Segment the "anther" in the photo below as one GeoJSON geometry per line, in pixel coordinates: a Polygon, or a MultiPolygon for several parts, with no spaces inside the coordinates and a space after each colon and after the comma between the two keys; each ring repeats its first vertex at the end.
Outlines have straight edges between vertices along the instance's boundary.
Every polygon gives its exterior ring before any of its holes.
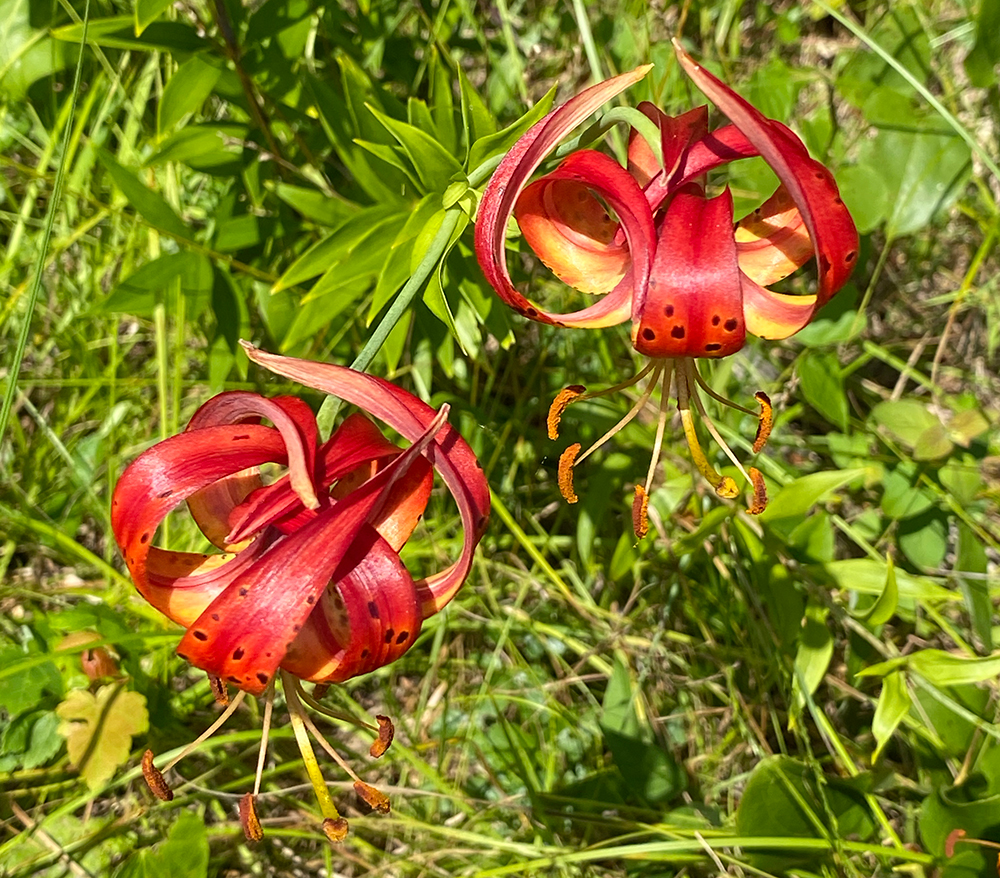
{"type": "Polygon", "coordinates": [[[379,758],[387,751],[394,738],[394,727],[390,718],[383,715],[376,715],[376,719],[379,727],[378,732],[378,739],[371,744],[370,751],[371,758],[379,758]]]}
{"type": "Polygon", "coordinates": [[[365,801],[371,809],[383,813],[389,813],[390,809],[390,803],[388,797],[374,787],[361,781],[354,782],[354,788],[358,796],[365,801]]]}
{"type": "Polygon", "coordinates": [[[757,515],[761,514],[765,509],[767,504],[767,499],[766,485],[762,473],[757,468],[751,467],[747,470],[753,486],[753,499],[748,510],[749,514],[757,515]]]}
{"type": "Polygon", "coordinates": [[[340,843],[347,837],[349,830],[349,825],[347,820],[341,817],[336,818],[325,818],[322,824],[322,828],[330,843],[340,843]]]}
{"type": "Polygon", "coordinates": [[[578,400],[585,391],[585,387],[581,385],[572,385],[565,388],[558,393],[552,403],[547,416],[547,430],[549,439],[554,440],[558,438],[558,430],[562,415],[570,404],[578,400]]]}
{"type": "Polygon", "coordinates": [[[649,499],[645,489],[642,485],[636,484],[632,508],[632,518],[634,531],[638,539],[644,538],[648,532],[648,505],[649,499]]]}
{"type": "Polygon", "coordinates": [[[761,408],[757,430],[753,444],[752,449],[755,454],[761,451],[764,447],[772,430],[773,422],[773,411],[769,396],[760,390],[754,395],[761,408]]]}
{"type": "Polygon", "coordinates": [[[255,803],[255,796],[251,793],[246,793],[239,801],[239,815],[242,828],[245,836],[248,841],[256,842],[261,840],[264,834],[256,812],[255,803]]]}
{"type": "Polygon", "coordinates": [[[733,499],[739,494],[739,490],[734,479],[728,476],[723,476],[720,482],[715,485],[716,494],[720,497],[726,499],[733,499]]]}
{"type": "Polygon", "coordinates": [[[223,680],[217,676],[208,673],[208,678],[211,689],[216,702],[224,707],[229,704],[228,688],[223,680]]]}
{"type": "Polygon", "coordinates": [[[574,490],[573,481],[573,469],[576,459],[582,447],[580,443],[574,443],[566,448],[560,456],[558,467],[558,484],[561,494],[568,503],[575,504],[579,499],[574,490]]]}
{"type": "Polygon", "coordinates": [[[161,771],[155,767],[153,763],[154,755],[151,749],[147,749],[142,758],[141,766],[144,779],[151,792],[163,801],[171,801],[174,796],[161,771]]]}

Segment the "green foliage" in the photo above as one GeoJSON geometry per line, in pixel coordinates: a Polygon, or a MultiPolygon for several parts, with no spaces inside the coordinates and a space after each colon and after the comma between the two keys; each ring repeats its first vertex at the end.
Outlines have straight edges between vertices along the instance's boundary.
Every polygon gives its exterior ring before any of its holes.
{"type": "MultiPolygon", "coordinates": [[[[21,878],[77,872],[120,877],[360,870],[388,874],[706,875],[760,869],[775,875],[986,874],[996,858],[970,841],[947,850],[951,830],[997,843],[996,608],[1000,554],[998,211],[990,155],[998,125],[999,3],[745,4],[700,0],[663,10],[630,0],[565,4],[402,2],[93,2],[82,55],[83,4],[0,0],[0,227],[3,235],[0,387],[11,387],[10,358],[23,328],[28,339],[0,452],[0,813],[10,832],[0,843],[0,872],[21,878]],[[327,700],[340,713],[393,715],[398,739],[380,762],[368,762],[369,733],[322,727],[367,781],[395,789],[391,818],[357,812],[349,791],[332,790],[352,825],[344,847],[328,848],[299,790],[304,776],[288,728],[274,727],[261,787],[266,840],[244,848],[230,798],[252,789],[260,708],[242,707],[223,731],[178,766],[177,800],[157,805],[137,778],[142,751],[176,752],[214,720],[208,683],[173,654],[179,635],[134,595],[109,534],[108,496],[124,465],[151,442],[177,432],[209,393],[263,384],[238,351],[241,336],[273,350],[366,367],[441,405],[476,449],[495,492],[494,516],[473,575],[451,608],[426,623],[417,646],[393,667],[333,689],[327,700]],[[636,542],[628,516],[632,485],[646,474],[657,418],[646,411],[577,470],[578,505],[561,502],[543,416],[554,393],[573,382],[598,390],[629,378],[638,367],[624,331],[564,332],[512,316],[484,284],[472,250],[472,225],[483,188],[504,152],[554,105],[591,82],[651,60],[657,67],[621,100],[680,112],[701,101],[679,74],[667,41],[678,32],[705,64],[790,128],[832,169],[863,236],[853,281],[794,339],[759,342],[705,370],[712,389],[751,408],[757,387],[775,399],[775,430],[756,462],[769,482],[770,506],[756,519],[715,497],[693,473],[671,417],[650,501],[651,536],[636,542]],[[56,650],[65,633],[95,631],[119,658],[123,677],[102,688],[85,676],[78,649],[56,650]],[[72,68],[80,57],[84,85],[71,121],[72,68]],[[42,232],[51,208],[55,226],[47,250],[42,232]],[[60,168],[67,184],[58,202],[51,196],[60,168]]],[[[619,395],[573,405],[561,429],[585,447],[616,423],[634,401],[619,395]]],[[[570,301],[510,228],[509,263],[516,284],[538,301],[570,301]]],[[[410,540],[407,562],[428,569],[454,558],[460,537],[447,525],[410,540]]],[[[739,211],[753,210],[775,185],[763,163],[749,159],[729,179],[739,211]]],[[[623,155],[622,115],[608,109],[572,140],[623,155]]],[[[739,450],[750,446],[754,417],[709,406],[718,431],[739,450]]],[[[180,516],[157,535],[160,544],[200,552],[201,536],[180,516]]]]}

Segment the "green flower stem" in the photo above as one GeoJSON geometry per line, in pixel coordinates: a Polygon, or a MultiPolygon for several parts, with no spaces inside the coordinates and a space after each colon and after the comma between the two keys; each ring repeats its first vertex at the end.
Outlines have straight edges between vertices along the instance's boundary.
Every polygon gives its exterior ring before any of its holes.
{"type": "MultiPolygon", "coordinates": [[[[440,228],[428,248],[423,258],[353,362],[352,368],[362,372],[367,369],[390,333],[411,305],[416,295],[426,282],[447,251],[451,237],[455,230],[462,214],[461,208],[455,207],[446,211],[440,228]]],[[[317,415],[317,420],[321,434],[328,437],[342,401],[329,395],[324,401],[317,415]]]]}
{"type": "Polygon", "coordinates": [[[296,682],[286,671],[280,671],[282,683],[294,735],[319,804],[323,817],[327,819],[337,820],[340,816],[327,787],[314,753],[303,718],[303,709],[296,693],[296,682]]]}

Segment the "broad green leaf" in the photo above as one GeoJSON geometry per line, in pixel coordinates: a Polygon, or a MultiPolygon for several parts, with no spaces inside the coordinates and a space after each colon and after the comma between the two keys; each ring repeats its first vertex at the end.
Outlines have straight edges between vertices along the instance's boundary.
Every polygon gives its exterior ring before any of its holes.
{"type": "MultiPolygon", "coordinates": [[[[197,111],[212,92],[221,74],[221,69],[208,61],[201,55],[195,55],[178,68],[165,87],[157,109],[157,133],[162,138],[186,115],[197,111]]],[[[136,9],[137,17],[141,0],[136,9]]]]}
{"type": "Polygon", "coordinates": [[[74,48],[43,34],[33,22],[31,0],[1,0],[0,8],[0,94],[12,102],[21,101],[31,85],[65,67],[73,57],[74,48]]]}
{"type": "Polygon", "coordinates": [[[173,0],[135,0],[134,15],[135,36],[141,36],[144,30],[152,23],[167,9],[172,5],[173,0]]]}
{"type": "Polygon", "coordinates": [[[922,676],[935,686],[951,686],[968,683],[979,683],[1000,676],[1000,653],[980,658],[967,658],[958,656],[936,649],[925,649],[910,654],[907,658],[908,667],[922,676]]]}
{"type": "MultiPolygon", "coordinates": [[[[142,50],[162,50],[176,52],[194,52],[210,49],[210,45],[192,26],[179,22],[154,22],[144,28],[141,35],[136,35],[134,17],[126,15],[90,21],[88,29],[88,44],[108,48],[142,50]]],[[[56,39],[79,44],[83,36],[83,24],[72,24],[52,29],[52,34],[56,39]]]]}
{"type": "Polygon", "coordinates": [[[407,161],[405,154],[400,147],[390,144],[384,144],[357,138],[353,141],[356,145],[370,153],[381,161],[405,175],[411,185],[415,188],[420,189],[418,178],[413,171],[412,164],[407,161]]]}
{"type": "Polygon", "coordinates": [[[888,621],[895,613],[897,608],[899,592],[895,567],[892,557],[890,555],[887,560],[887,569],[885,586],[875,602],[867,612],[860,618],[874,625],[881,625],[888,621]]]}
{"type": "Polygon", "coordinates": [[[881,173],[874,167],[866,163],[849,166],[841,169],[836,176],[840,193],[854,220],[861,234],[868,234],[875,230],[887,217],[890,207],[890,199],[886,183],[881,173]]]}
{"type": "Polygon", "coordinates": [[[131,171],[125,168],[105,149],[98,148],[97,156],[128,201],[147,222],[159,230],[182,239],[193,239],[192,231],[180,218],[162,196],[150,189],[131,171]]]}
{"type": "Polygon", "coordinates": [[[947,431],[949,439],[964,448],[968,448],[972,441],[985,433],[991,427],[989,422],[977,409],[968,409],[955,414],[949,422],[947,427],[947,431]]]}
{"type": "Polygon", "coordinates": [[[1000,0],[981,0],[976,26],[976,41],[965,59],[965,68],[971,82],[976,88],[987,88],[997,83],[996,67],[1000,62],[1000,0]]]}
{"type": "Polygon", "coordinates": [[[805,697],[813,695],[824,677],[833,654],[834,646],[833,637],[826,623],[828,608],[810,603],[806,608],[798,645],[794,662],[793,697],[800,706],[805,704],[805,697]]]}
{"type": "Polygon", "coordinates": [[[889,472],[884,479],[884,491],[881,502],[882,511],[891,519],[900,520],[918,515],[926,511],[935,504],[935,496],[927,489],[913,484],[917,471],[913,464],[905,462],[889,472]]]}
{"type": "Polygon", "coordinates": [[[872,409],[871,416],[875,423],[912,450],[924,432],[941,422],[931,413],[923,403],[913,399],[903,399],[894,401],[885,401],[878,404],[872,409]]]}
{"type": "MultiPolygon", "coordinates": [[[[835,561],[815,568],[820,575],[824,572],[835,580],[838,587],[864,594],[881,595],[885,589],[888,573],[887,564],[868,558],[835,561]]],[[[898,594],[901,599],[914,600],[921,602],[935,602],[952,601],[958,598],[954,591],[938,585],[929,579],[912,575],[896,568],[898,594]]]]}
{"type": "Polygon", "coordinates": [[[425,192],[443,191],[454,176],[462,174],[462,169],[457,160],[427,133],[414,126],[392,118],[369,105],[368,109],[396,139],[405,151],[419,178],[425,192]]]}
{"type": "Polygon", "coordinates": [[[867,470],[860,468],[847,470],[817,472],[803,476],[783,486],[769,503],[767,509],[759,516],[760,520],[772,521],[804,514],[833,491],[855,479],[866,474],[867,470]]]}
{"type": "Polygon", "coordinates": [[[949,517],[939,509],[931,509],[920,515],[900,522],[898,530],[898,545],[905,556],[913,565],[925,571],[932,572],[940,569],[944,561],[948,546],[949,517]]]}
{"type": "Polygon", "coordinates": [[[935,460],[947,456],[952,450],[953,446],[943,425],[939,421],[920,434],[913,448],[913,459],[922,461],[935,460]]]}
{"type": "MultiPolygon", "coordinates": [[[[474,87],[470,83],[463,69],[459,65],[458,72],[460,90],[462,117],[466,135],[466,153],[475,142],[496,132],[496,121],[474,87]]],[[[470,162],[469,169],[474,169],[470,162]]]]}
{"type": "Polygon", "coordinates": [[[334,228],[338,227],[359,212],[360,206],[336,194],[330,195],[314,189],[279,182],[274,185],[275,195],[303,216],[322,225],[334,228]]]}
{"type": "Polygon", "coordinates": [[[33,769],[43,765],[52,759],[62,747],[63,739],[58,732],[58,717],[50,710],[42,710],[20,715],[6,721],[0,734],[0,772],[10,772],[16,769],[33,769]]]}
{"type": "Polygon", "coordinates": [[[166,137],[156,152],[145,161],[150,168],[170,162],[182,162],[195,170],[223,177],[228,177],[238,173],[243,164],[243,142],[249,133],[247,127],[239,124],[208,122],[188,125],[166,137]]]}
{"type": "Polygon", "coordinates": [[[952,831],[960,828],[970,838],[994,838],[1000,804],[1000,795],[995,793],[984,795],[982,791],[984,776],[978,773],[962,785],[944,784],[930,793],[923,801],[919,814],[918,824],[921,841],[925,849],[942,860],[942,867],[938,872],[938,878],[992,878],[996,873],[997,851],[971,844],[957,844],[953,857],[945,859],[946,840],[952,831]]]}
{"type": "Polygon", "coordinates": [[[166,841],[136,850],[115,874],[114,878],[207,878],[210,852],[204,818],[193,811],[182,810],[170,826],[166,841]]]}
{"type": "Polygon", "coordinates": [[[55,710],[62,721],[58,732],[65,737],[70,760],[78,769],[81,776],[92,790],[100,789],[129,758],[132,736],[146,732],[149,725],[145,697],[138,693],[124,689],[120,683],[99,688],[96,695],[86,690],[73,690],[55,710]]]}
{"type": "Polygon", "coordinates": [[[52,696],[61,697],[63,690],[62,678],[55,664],[38,652],[37,642],[31,641],[28,652],[18,647],[10,647],[0,650],[0,668],[11,668],[28,657],[37,658],[36,662],[0,679],[0,708],[12,718],[37,707],[47,694],[52,696]]]}
{"type": "Polygon", "coordinates": [[[985,548],[981,540],[968,524],[960,520],[957,524],[958,535],[955,568],[974,632],[986,650],[992,649],[993,606],[989,593],[987,574],[988,560],[985,548]]]}
{"type": "Polygon", "coordinates": [[[843,432],[847,432],[849,425],[848,405],[839,361],[833,353],[808,350],[796,360],[796,368],[801,381],[803,395],[812,407],[843,432]]]}
{"type": "Polygon", "coordinates": [[[872,721],[872,732],[877,744],[871,758],[872,764],[876,762],[891,737],[909,711],[912,703],[902,671],[895,670],[885,676],[872,721]]]}
{"type": "Polygon", "coordinates": [[[950,459],[938,472],[938,477],[941,483],[954,497],[962,506],[967,506],[974,502],[984,487],[979,461],[970,454],[964,454],[961,460],[950,459]]]}
{"type": "Polygon", "coordinates": [[[209,259],[202,254],[189,251],[179,251],[164,255],[144,265],[117,285],[105,300],[95,307],[96,311],[110,313],[126,313],[143,316],[151,316],[156,305],[165,302],[172,281],[179,279],[180,293],[190,300],[189,314],[193,316],[199,315],[208,307],[213,281],[212,267],[209,259]]]}
{"type": "Polygon", "coordinates": [[[506,152],[532,125],[547,114],[551,108],[555,95],[555,86],[524,115],[501,131],[479,137],[471,146],[468,164],[469,171],[474,171],[485,161],[495,155],[506,152]]]}

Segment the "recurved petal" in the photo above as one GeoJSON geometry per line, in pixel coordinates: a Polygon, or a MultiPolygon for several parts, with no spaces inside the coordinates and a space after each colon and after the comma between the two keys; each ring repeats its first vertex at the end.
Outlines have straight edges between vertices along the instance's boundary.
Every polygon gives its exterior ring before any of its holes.
{"type": "Polygon", "coordinates": [[[764,288],[745,275],[741,275],[741,285],[747,331],[761,338],[768,339],[781,339],[791,336],[809,323],[817,307],[815,295],[805,295],[801,296],[779,293],[764,288]]]}
{"type": "Polygon", "coordinates": [[[813,248],[801,214],[784,186],[780,186],[773,195],[762,205],[739,222],[735,234],[740,268],[746,276],[762,286],[767,286],[786,277],[807,262],[813,255],[813,248]]]}
{"type": "Polygon", "coordinates": [[[544,177],[529,185],[522,193],[515,206],[515,218],[527,243],[544,264],[566,284],[587,293],[608,293],[622,280],[629,262],[629,250],[614,241],[618,225],[586,185],[575,181],[544,177]]]}
{"type": "Polygon", "coordinates": [[[525,133],[503,159],[487,185],[480,202],[475,231],[475,247],[477,258],[488,281],[505,303],[529,317],[547,323],[559,323],[557,319],[538,310],[513,287],[507,267],[504,241],[507,224],[519,196],[532,175],[544,159],[567,134],[610,99],[643,78],[653,65],[645,65],[588,88],[548,114],[525,133]]]}
{"type": "Polygon", "coordinates": [[[815,307],[820,307],[845,283],[857,260],[858,248],[857,230],[828,169],[810,157],[802,142],[784,125],[769,119],[693,60],[674,39],[674,46],[680,64],[691,79],[741,131],[772,168],[793,198],[801,213],[817,256],[819,280],[815,307]]]}
{"type": "MultiPolygon", "coordinates": [[[[487,526],[490,507],[490,492],[483,471],[470,447],[451,425],[445,424],[422,453],[440,475],[455,499],[460,515],[464,532],[462,553],[453,565],[417,584],[422,590],[422,612],[425,617],[437,611],[449,601],[464,581],[471,567],[474,551],[487,526]]],[[[243,341],[243,346],[251,360],[274,372],[359,406],[386,423],[410,441],[417,439],[436,416],[434,410],[405,391],[377,377],[330,364],[318,363],[266,353],[243,341]]]]}

